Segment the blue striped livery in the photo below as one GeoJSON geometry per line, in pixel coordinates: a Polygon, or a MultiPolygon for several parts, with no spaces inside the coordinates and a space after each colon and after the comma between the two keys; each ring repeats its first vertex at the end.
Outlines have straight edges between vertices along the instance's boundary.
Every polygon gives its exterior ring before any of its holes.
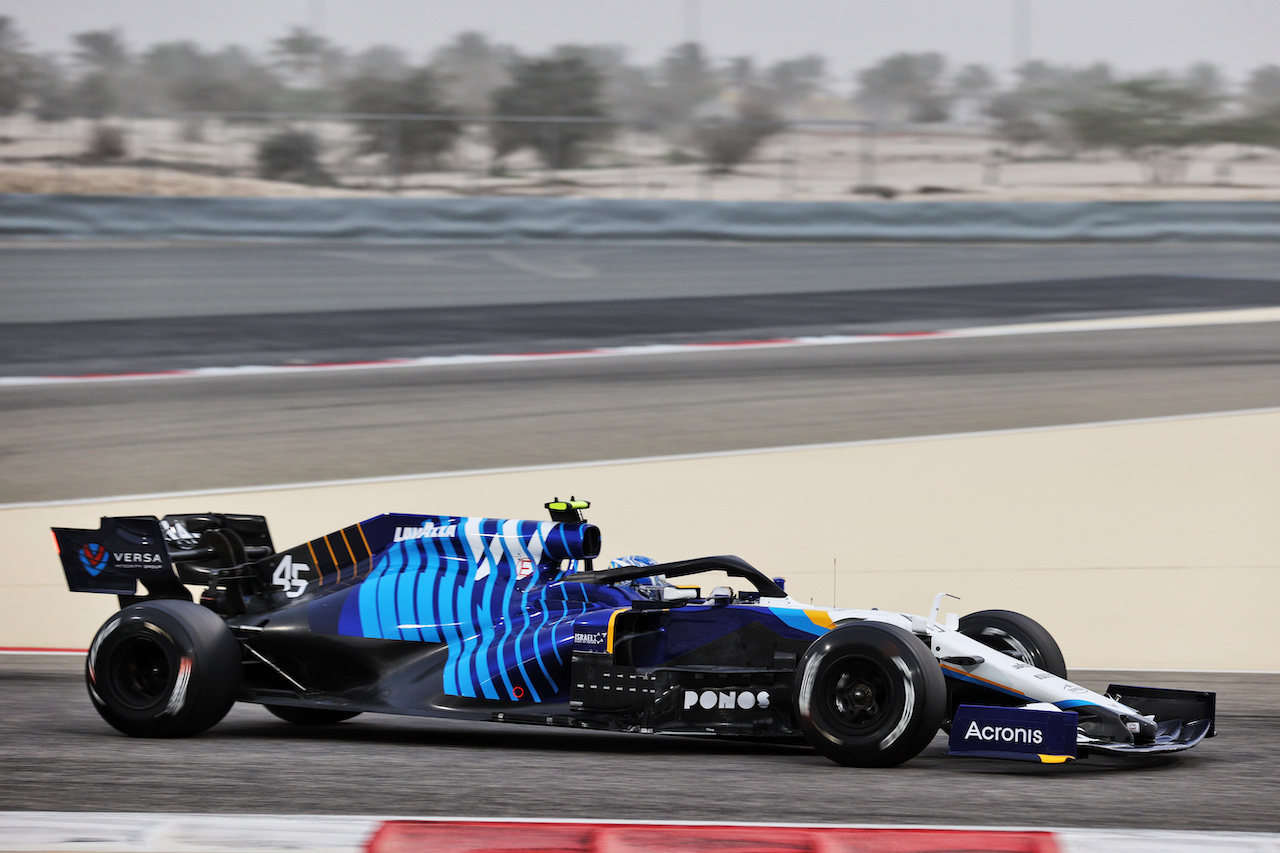
{"type": "Polygon", "coordinates": [[[628,606],[626,595],[610,587],[561,581],[563,563],[591,556],[584,548],[589,525],[448,516],[387,515],[359,524],[360,533],[371,546],[367,573],[334,583],[334,593],[344,595],[336,631],[339,635],[448,645],[448,660],[443,674],[447,695],[495,700],[544,702],[565,694],[574,620],[585,613],[605,607],[628,606]]]}

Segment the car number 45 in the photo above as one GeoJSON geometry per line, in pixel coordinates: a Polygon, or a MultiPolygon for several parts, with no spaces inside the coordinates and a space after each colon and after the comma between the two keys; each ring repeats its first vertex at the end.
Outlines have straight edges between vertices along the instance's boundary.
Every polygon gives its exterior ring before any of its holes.
{"type": "Polygon", "coordinates": [[[301,572],[310,571],[310,567],[302,564],[294,564],[290,555],[285,555],[274,571],[272,577],[273,584],[282,588],[286,596],[291,599],[296,598],[306,591],[308,584],[308,580],[298,577],[301,572]]]}

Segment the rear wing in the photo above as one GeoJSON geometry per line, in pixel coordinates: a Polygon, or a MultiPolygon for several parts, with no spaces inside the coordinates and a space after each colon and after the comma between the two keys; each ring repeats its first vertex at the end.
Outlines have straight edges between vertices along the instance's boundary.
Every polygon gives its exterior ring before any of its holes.
{"type": "Polygon", "coordinates": [[[168,515],[163,519],[147,516],[102,518],[98,529],[53,528],[53,534],[70,591],[115,594],[124,600],[136,597],[139,580],[146,589],[146,598],[191,598],[183,583],[204,583],[211,568],[234,565],[274,552],[264,517],[215,514],[168,515]]]}

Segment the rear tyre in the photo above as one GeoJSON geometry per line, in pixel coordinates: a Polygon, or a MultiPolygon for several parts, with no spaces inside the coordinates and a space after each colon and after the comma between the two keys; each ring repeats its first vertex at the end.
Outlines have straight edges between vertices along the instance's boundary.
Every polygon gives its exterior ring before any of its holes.
{"type": "Polygon", "coordinates": [[[1004,610],[986,610],[963,616],[959,621],[959,632],[987,646],[1066,680],[1067,670],[1064,657],[1058,645],[1049,632],[1037,622],[1022,614],[1004,610]]]}
{"type": "Polygon", "coordinates": [[[941,669],[928,648],[914,635],[898,627],[882,623],[863,622],[838,627],[817,639],[800,659],[795,678],[796,708],[802,732],[817,751],[843,766],[884,767],[898,765],[916,756],[928,745],[945,719],[947,690],[941,669]]]}
{"type": "Polygon", "coordinates": [[[307,726],[319,726],[335,724],[357,716],[361,712],[329,709],[274,705],[263,706],[272,714],[284,721],[295,724],[307,726]]]}
{"type": "Polygon", "coordinates": [[[239,644],[218,615],[190,601],[154,600],[128,606],[107,620],[94,637],[86,662],[86,679],[90,698],[103,719],[122,733],[135,737],[182,737],[202,732],[222,720],[234,702],[241,680],[241,654],[239,644]]]}

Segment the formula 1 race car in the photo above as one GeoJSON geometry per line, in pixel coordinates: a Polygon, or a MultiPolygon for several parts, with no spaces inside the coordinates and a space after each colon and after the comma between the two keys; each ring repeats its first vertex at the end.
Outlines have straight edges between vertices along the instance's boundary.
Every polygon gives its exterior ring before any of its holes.
{"type": "Polygon", "coordinates": [[[736,556],[708,557],[665,563],[629,556],[597,570],[601,532],[582,518],[585,500],[548,502],[551,522],[402,514],[380,515],[282,552],[275,552],[265,517],[216,513],[103,519],[99,530],[54,529],[64,572],[71,590],[118,594],[123,607],[99,629],[87,654],[86,675],[91,701],[105,720],[124,734],[142,737],[190,736],[216,724],[236,701],[258,703],[292,724],[333,724],[367,711],[637,732],[803,739],[837,763],[854,766],[895,766],[921,753],[941,728],[950,728],[949,754],[1057,763],[1091,753],[1146,757],[1189,749],[1215,733],[1213,693],[1117,686],[1100,695],[1070,682],[1059,646],[1041,625],[1022,615],[997,609],[939,620],[940,594],[929,616],[806,606],[787,596],[782,578],[772,579],[736,556]],[[728,581],[705,590],[687,583],[709,573],[728,581]],[[194,604],[188,584],[205,588],[194,604]]]}

